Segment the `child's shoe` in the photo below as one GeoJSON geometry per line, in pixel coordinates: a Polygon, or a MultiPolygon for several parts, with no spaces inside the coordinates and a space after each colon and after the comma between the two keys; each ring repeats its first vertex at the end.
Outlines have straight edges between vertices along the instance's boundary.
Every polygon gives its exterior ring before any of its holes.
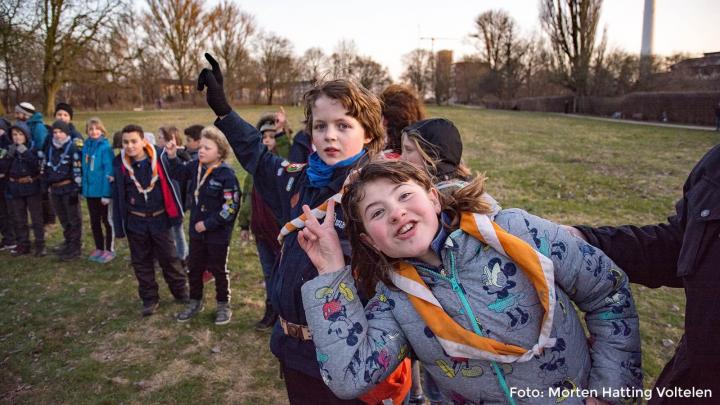
{"type": "Polygon", "coordinates": [[[158,308],[160,303],[156,302],[147,302],[149,303],[144,303],[143,306],[141,313],[143,317],[145,317],[153,315],[158,308]]]}
{"type": "Polygon", "coordinates": [[[47,251],[46,251],[44,243],[37,243],[35,247],[34,256],[37,257],[43,257],[47,255],[47,251]]]}
{"type": "Polygon", "coordinates": [[[232,311],[229,306],[229,302],[217,302],[217,311],[215,321],[215,325],[224,325],[230,322],[232,315],[232,311]]]}
{"type": "Polygon", "coordinates": [[[203,300],[198,300],[190,299],[186,307],[183,311],[176,315],[176,320],[179,322],[185,322],[189,320],[204,310],[203,300]]]}
{"type": "Polygon", "coordinates": [[[96,249],[92,251],[92,253],[88,256],[88,260],[92,261],[99,262],[99,258],[102,256],[103,252],[103,251],[99,249],[96,249]]]}
{"type": "Polygon", "coordinates": [[[17,246],[15,248],[11,250],[11,256],[16,257],[29,254],[30,252],[29,247],[17,246]]]}
{"type": "Polygon", "coordinates": [[[103,251],[100,256],[96,259],[97,262],[105,264],[111,261],[116,257],[115,252],[111,251],[103,251]]]}
{"type": "Polygon", "coordinates": [[[4,241],[0,247],[0,251],[11,251],[17,247],[17,245],[16,244],[12,244],[5,242],[4,241]]]}

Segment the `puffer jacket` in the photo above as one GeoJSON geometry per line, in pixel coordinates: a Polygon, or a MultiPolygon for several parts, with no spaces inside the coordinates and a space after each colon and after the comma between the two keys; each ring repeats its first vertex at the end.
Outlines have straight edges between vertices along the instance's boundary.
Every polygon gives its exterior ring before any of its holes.
{"type": "MultiPolygon", "coordinates": [[[[524,362],[494,363],[485,359],[449,357],[403,292],[392,286],[378,283],[376,294],[363,310],[349,269],[319,276],[305,283],[302,288],[304,308],[317,350],[317,357],[321,374],[334,393],[342,398],[354,398],[385,378],[409,352],[413,351],[437,383],[446,398],[461,404],[493,404],[508,403],[506,391],[513,394],[516,403],[547,404],[562,400],[564,404],[584,404],[581,394],[559,397],[562,388],[590,389],[593,395],[615,404],[623,401],[621,389],[642,389],[639,322],[626,275],[601,251],[572,236],[557,225],[517,209],[499,211],[494,220],[500,227],[520,238],[553,262],[557,301],[550,338],[556,338],[554,346],[524,362]],[[583,311],[591,338],[586,337],[573,303],[583,311]],[[519,397],[516,390],[537,389],[540,395],[519,397]],[[506,382],[508,390],[501,388],[501,376],[506,382]],[[615,389],[615,394],[602,390],[615,389]]],[[[478,329],[492,339],[526,348],[536,345],[544,311],[533,286],[522,270],[510,259],[461,230],[456,230],[447,237],[441,251],[443,269],[439,272],[417,266],[419,274],[450,317],[467,330],[478,329]]]]}

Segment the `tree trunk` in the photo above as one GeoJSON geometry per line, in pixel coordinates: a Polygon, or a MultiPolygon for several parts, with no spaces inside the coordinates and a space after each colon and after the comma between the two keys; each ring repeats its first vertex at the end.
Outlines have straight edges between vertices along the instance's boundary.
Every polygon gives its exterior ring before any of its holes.
{"type": "Polygon", "coordinates": [[[272,88],[268,88],[268,94],[267,101],[267,105],[272,105],[273,101],[274,89],[272,88]]]}

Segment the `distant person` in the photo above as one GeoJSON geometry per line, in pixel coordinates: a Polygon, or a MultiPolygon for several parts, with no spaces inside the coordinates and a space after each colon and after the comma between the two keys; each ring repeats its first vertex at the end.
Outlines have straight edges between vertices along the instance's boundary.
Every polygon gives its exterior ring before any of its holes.
{"type": "Polygon", "coordinates": [[[55,119],[62,121],[68,124],[71,132],[69,135],[74,139],[77,138],[82,138],[82,134],[77,130],[72,122],[74,111],[71,105],[65,102],[61,102],[56,104],[54,116],[55,119]]]}
{"type": "Polygon", "coordinates": [[[676,204],[674,215],[670,216],[667,223],[642,226],[627,225],[616,227],[605,226],[593,228],[586,226],[567,227],[572,233],[602,250],[625,271],[631,282],[654,288],[664,286],[684,289],[686,299],[685,318],[685,333],[677,347],[674,356],[665,367],[656,382],[654,393],[659,389],[712,389],[713,399],[662,398],[655,394],[648,404],[716,404],[720,395],[720,379],[717,374],[720,369],[720,318],[718,311],[720,307],[720,190],[720,144],[709,151],[692,170],[683,188],[683,196],[676,204]]]}
{"type": "Polygon", "coordinates": [[[192,125],[184,129],[183,133],[184,132],[186,140],[186,150],[189,155],[191,160],[197,159],[199,147],[199,143],[201,138],[201,131],[205,128],[201,125],[195,124],[197,125],[192,125]]]}
{"type": "Polygon", "coordinates": [[[422,101],[415,91],[404,85],[395,84],[387,86],[380,96],[382,103],[382,108],[383,122],[387,135],[385,148],[400,155],[401,151],[401,138],[402,130],[409,125],[426,118],[426,116],[422,101]]]}
{"type": "Polygon", "coordinates": [[[42,114],[36,111],[35,107],[31,104],[27,102],[21,102],[16,106],[14,115],[17,121],[25,123],[28,127],[31,133],[31,140],[35,146],[36,149],[40,150],[45,143],[45,140],[48,135],[48,128],[44,123],[42,114]]]}
{"type": "Polygon", "coordinates": [[[114,245],[114,233],[109,218],[109,207],[112,195],[111,180],[113,173],[112,163],[115,156],[106,135],[107,131],[99,118],[92,118],[87,121],[86,128],[87,139],[84,143],[82,151],[82,194],[86,199],[95,247],[87,259],[100,263],[107,263],[115,258],[114,245]]]}
{"type": "Polygon", "coordinates": [[[10,130],[11,123],[4,118],[0,118],[0,232],[2,235],[2,241],[0,241],[0,251],[10,251],[16,248],[16,241],[14,219],[11,210],[10,201],[6,196],[8,177],[8,173],[12,160],[9,155],[13,142],[10,130]]]}
{"type": "Polygon", "coordinates": [[[45,164],[42,175],[43,187],[49,188],[53,209],[60,221],[63,230],[64,246],[57,254],[62,261],[69,261],[81,256],[82,240],[82,218],[79,199],[80,192],[82,185],[82,150],[83,144],[82,137],[73,139],[70,134],[71,129],[69,124],[61,120],[57,120],[52,124],[53,134],[45,152],[45,164]]]}
{"type": "MultiPolygon", "coordinates": [[[[191,160],[190,156],[183,146],[183,138],[178,128],[174,126],[166,126],[158,128],[158,136],[156,140],[156,145],[164,151],[165,146],[171,141],[175,142],[176,151],[175,152],[177,157],[183,164],[191,160]]],[[[174,225],[171,229],[177,253],[183,268],[187,273],[188,268],[187,266],[188,246],[182,221],[181,223],[174,225]]],[[[183,210],[187,209],[185,198],[187,192],[186,187],[186,183],[182,181],[177,181],[173,180],[181,198],[181,202],[183,206],[183,210]]]]}
{"type": "Polygon", "coordinates": [[[16,247],[10,251],[13,256],[19,256],[31,254],[31,245],[29,237],[28,220],[29,215],[34,236],[35,257],[45,256],[45,235],[43,219],[41,181],[40,177],[42,161],[39,150],[35,149],[30,130],[24,122],[18,121],[10,127],[13,143],[8,149],[8,157],[11,161],[9,165],[6,197],[11,208],[15,227],[16,247]]]}

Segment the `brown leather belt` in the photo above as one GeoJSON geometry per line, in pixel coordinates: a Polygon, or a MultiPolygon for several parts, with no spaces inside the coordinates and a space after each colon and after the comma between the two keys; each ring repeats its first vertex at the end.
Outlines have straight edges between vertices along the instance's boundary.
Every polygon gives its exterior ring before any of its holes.
{"type": "Polygon", "coordinates": [[[73,181],[74,180],[67,179],[54,183],[52,183],[51,186],[53,188],[57,188],[71,184],[73,181]]]}
{"type": "Polygon", "coordinates": [[[279,321],[282,329],[285,334],[292,337],[303,341],[307,341],[312,340],[312,335],[308,327],[309,326],[295,324],[287,321],[281,317],[279,317],[279,321]]]}
{"type": "Polygon", "coordinates": [[[142,212],[130,210],[129,211],[130,214],[136,216],[146,218],[159,216],[165,213],[165,209],[163,209],[153,212],[142,212]]]}
{"type": "Polygon", "coordinates": [[[16,178],[10,177],[9,180],[11,182],[22,184],[26,184],[34,182],[37,178],[38,177],[25,176],[23,177],[16,178]]]}

